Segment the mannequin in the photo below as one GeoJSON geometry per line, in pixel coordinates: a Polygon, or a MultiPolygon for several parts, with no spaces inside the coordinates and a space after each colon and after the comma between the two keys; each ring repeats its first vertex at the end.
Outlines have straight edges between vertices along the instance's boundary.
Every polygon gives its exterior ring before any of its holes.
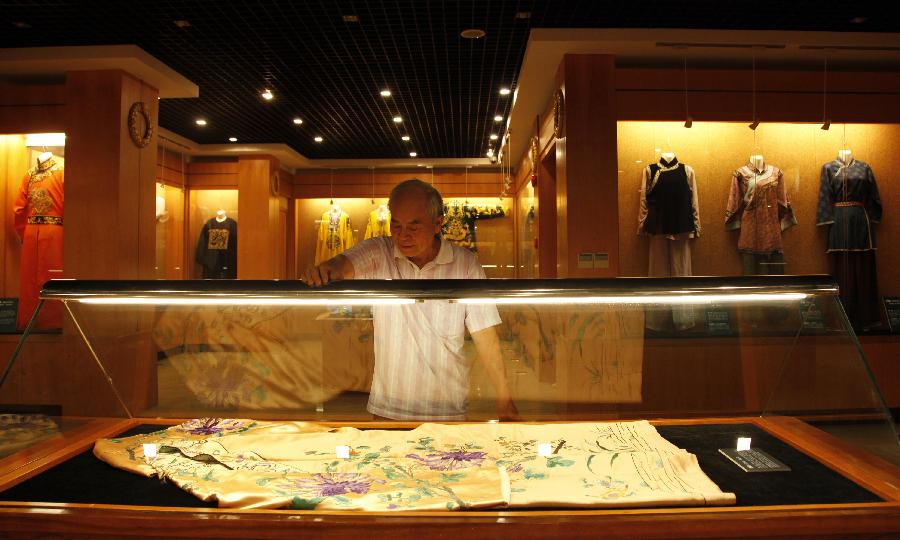
{"type": "Polygon", "coordinates": [[[228,217],[224,209],[219,209],[213,218],[209,219],[203,226],[195,251],[195,261],[202,267],[202,278],[207,279],[237,279],[237,245],[238,235],[236,220],[228,217]]]}
{"type": "Polygon", "coordinates": [[[750,163],[756,170],[761,172],[765,170],[766,164],[764,157],[761,153],[755,153],[749,156],[750,163]]]}
{"type": "Polygon", "coordinates": [[[319,264],[341,253],[354,245],[353,231],[349,215],[341,209],[340,205],[332,201],[330,209],[325,212],[318,221],[319,227],[317,237],[315,264],[319,264]]]}
{"type": "Polygon", "coordinates": [[[843,148],[838,151],[838,160],[844,164],[844,165],[848,165],[853,159],[853,154],[851,148],[843,148]]]}
{"type": "Polygon", "coordinates": [[[365,232],[364,239],[382,236],[391,236],[390,227],[391,214],[388,208],[385,204],[381,204],[376,208],[370,212],[368,221],[365,232]]]}
{"type": "MultiPolygon", "coordinates": [[[[26,173],[13,206],[15,227],[22,242],[17,330],[24,330],[38,303],[38,294],[46,280],[63,278],[63,231],[64,169],[51,152],[43,152],[37,157],[35,166],[26,173]]],[[[45,329],[62,327],[62,306],[57,302],[48,302],[43,306],[35,327],[45,329]]]]}
{"type": "Polygon", "coordinates": [[[665,161],[666,164],[670,163],[675,159],[676,155],[674,152],[670,151],[665,151],[660,154],[661,159],[665,161]]]}

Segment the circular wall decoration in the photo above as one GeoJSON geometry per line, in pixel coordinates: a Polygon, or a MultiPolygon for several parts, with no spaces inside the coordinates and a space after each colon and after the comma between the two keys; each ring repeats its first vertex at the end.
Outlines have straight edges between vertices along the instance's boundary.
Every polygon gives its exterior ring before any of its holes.
{"type": "Polygon", "coordinates": [[[558,88],[555,92],[554,97],[554,105],[553,109],[554,121],[554,136],[558,139],[562,137],[563,135],[565,116],[565,110],[564,95],[562,89],[558,88]]]}
{"type": "Polygon", "coordinates": [[[128,125],[130,136],[135,145],[142,148],[148,145],[151,139],[153,132],[153,126],[149,112],[144,102],[139,101],[132,104],[129,111],[128,120],[128,125]]]}
{"type": "Polygon", "coordinates": [[[270,174],[269,182],[270,192],[273,196],[277,196],[279,193],[279,175],[277,171],[273,170],[270,174]]]}

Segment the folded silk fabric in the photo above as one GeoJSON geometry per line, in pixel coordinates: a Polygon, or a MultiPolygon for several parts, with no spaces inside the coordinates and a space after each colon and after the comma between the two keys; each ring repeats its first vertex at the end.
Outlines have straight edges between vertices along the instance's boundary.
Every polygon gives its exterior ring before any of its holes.
{"type": "Polygon", "coordinates": [[[94,447],[95,456],[116,467],[169,481],[203,500],[216,500],[221,507],[254,508],[335,509],[375,511],[480,509],[514,507],[619,507],[733,505],[735,495],[722,492],[701,470],[694,456],[664,440],[648,422],[548,424],[424,424],[410,431],[362,430],[351,428],[331,428],[303,422],[266,422],[249,420],[204,418],[190,421],[158,432],[119,439],[100,439],[94,447]],[[144,444],[156,445],[156,457],[144,455],[144,444]],[[550,449],[549,455],[538,455],[539,448],[550,449]],[[344,446],[350,457],[338,457],[344,446]]]}

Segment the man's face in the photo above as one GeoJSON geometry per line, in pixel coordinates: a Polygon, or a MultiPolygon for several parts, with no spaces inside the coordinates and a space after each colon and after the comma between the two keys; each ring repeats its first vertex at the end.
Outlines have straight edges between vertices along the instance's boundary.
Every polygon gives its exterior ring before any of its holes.
{"type": "Polygon", "coordinates": [[[390,204],[391,218],[390,229],[395,244],[403,255],[411,260],[426,257],[432,253],[435,235],[440,232],[443,217],[432,218],[428,209],[428,203],[426,195],[418,190],[408,190],[398,195],[390,204]]]}

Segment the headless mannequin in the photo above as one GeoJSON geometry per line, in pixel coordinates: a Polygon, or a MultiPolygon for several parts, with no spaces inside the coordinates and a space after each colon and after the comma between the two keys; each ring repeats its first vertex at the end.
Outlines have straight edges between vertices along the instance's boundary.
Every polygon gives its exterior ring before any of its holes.
{"type": "Polygon", "coordinates": [[[750,164],[758,171],[761,172],[765,170],[766,163],[763,154],[754,154],[749,157],[750,164]]]}
{"type": "Polygon", "coordinates": [[[224,222],[227,218],[227,216],[225,210],[221,209],[219,209],[216,213],[216,218],[215,216],[216,221],[220,223],[224,222]]]}
{"type": "Polygon", "coordinates": [[[37,165],[39,169],[44,169],[47,165],[47,164],[54,156],[52,152],[42,152],[37,158],[37,165]]]}
{"type": "Polygon", "coordinates": [[[660,155],[661,159],[668,165],[669,164],[674,160],[676,156],[674,152],[668,151],[664,152],[663,151],[660,155]]]}
{"type": "Polygon", "coordinates": [[[849,165],[853,158],[852,150],[848,148],[838,150],[838,160],[844,164],[849,165]]]}

